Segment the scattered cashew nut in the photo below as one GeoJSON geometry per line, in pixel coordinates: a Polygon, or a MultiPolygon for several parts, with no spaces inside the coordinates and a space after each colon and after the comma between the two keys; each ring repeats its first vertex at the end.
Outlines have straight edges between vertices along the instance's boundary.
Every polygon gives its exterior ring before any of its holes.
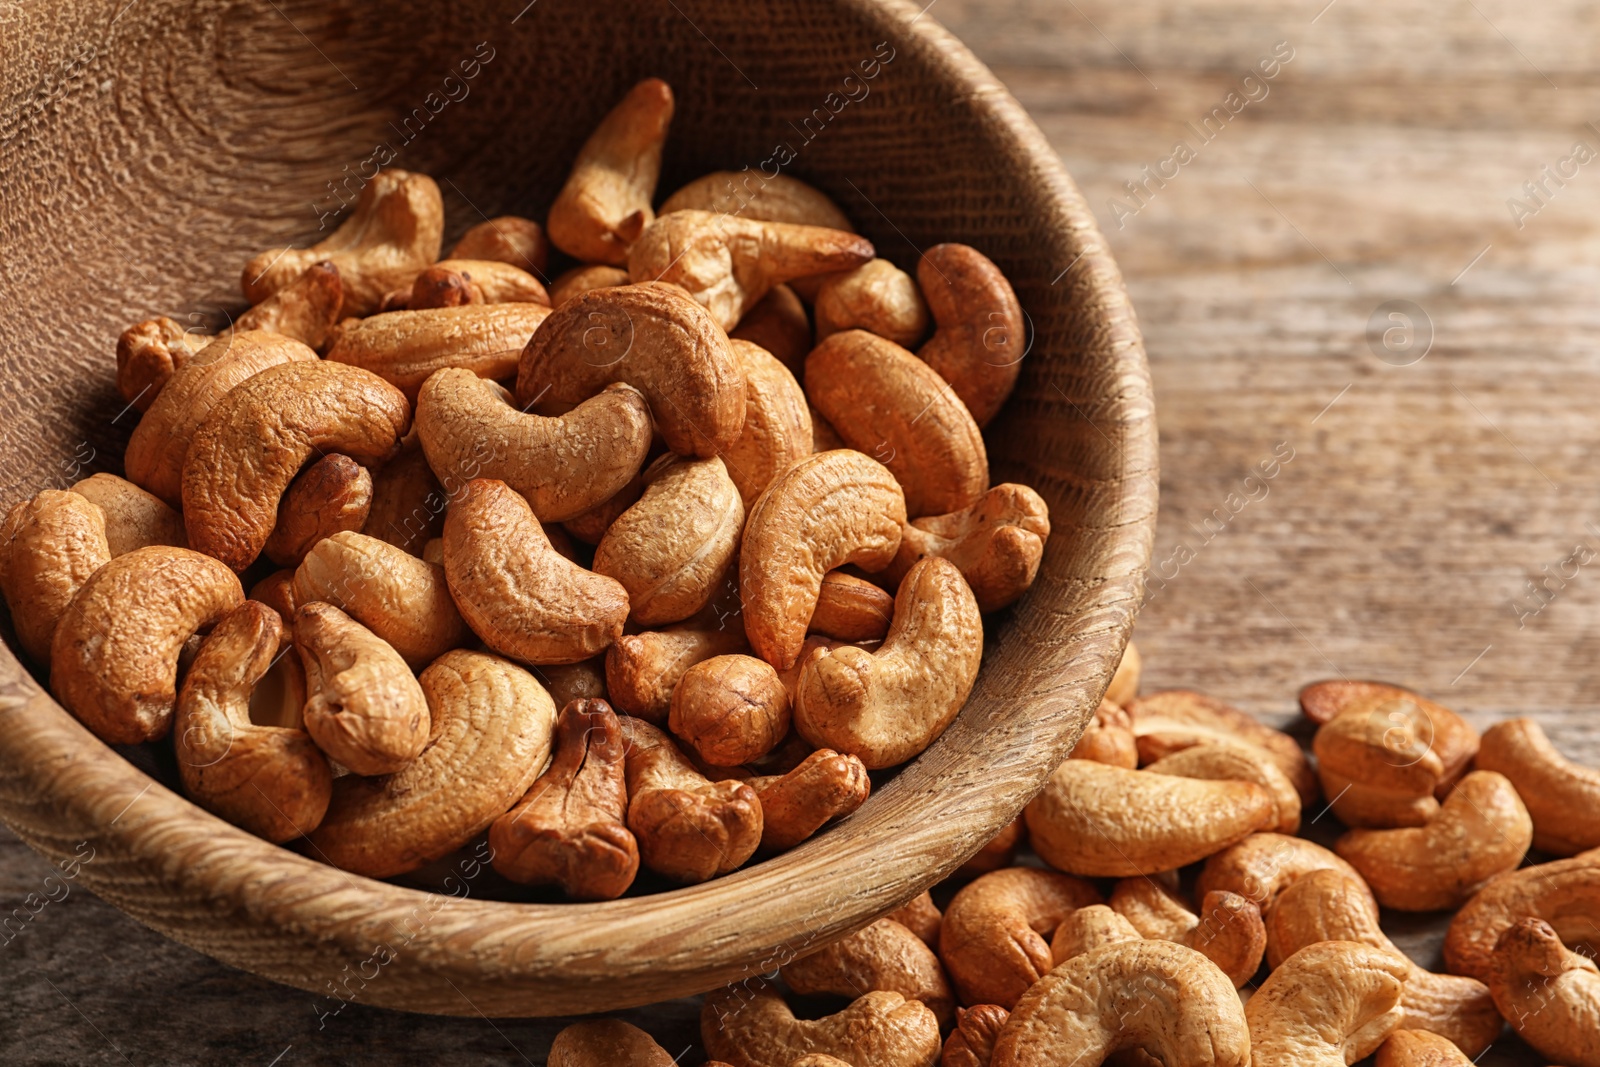
{"type": "Polygon", "coordinates": [[[1251,980],[1259,968],[1268,944],[1262,914],[1256,904],[1233,892],[1214,890],[1204,896],[1199,914],[1194,913],[1172,889],[1147,876],[1119,880],[1108,903],[1144,937],[1172,941],[1200,951],[1227,975],[1237,989],[1251,980]]]}
{"type": "Polygon", "coordinates": [[[1343,941],[1323,941],[1307,946],[1285,960],[1254,993],[1243,1010],[1249,1025],[1252,1067],[1345,1067],[1373,1053],[1402,1023],[1401,999],[1408,970],[1404,957],[1368,945],[1343,941]]]}
{"type": "Polygon", "coordinates": [[[606,1018],[586,1020],[567,1026],[555,1036],[547,1061],[547,1067],[675,1067],[678,1062],[646,1032],[622,1020],[606,1018]]]}
{"type": "Polygon", "coordinates": [[[801,959],[782,965],[779,974],[792,992],[802,995],[830,993],[854,998],[868,991],[890,991],[927,1005],[943,1027],[954,1021],[955,998],[940,962],[932,950],[909,929],[890,919],[882,919],[801,959]]]}
{"type": "Polygon", "coordinates": [[[1495,971],[1488,981],[1497,1007],[1523,1040],[1543,1055],[1571,1067],[1600,1067],[1600,970],[1592,959],[1568,949],[1548,923],[1532,917],[1519,920],[1506,930],[1497,943],[1495,971]]]}
{"type": "Polygon", "coordinates": [[[1590,850],[1574,857],[1533,866],[1502,875],[1475,894],[1452,919],[1444,944],[1444,958],[1449,971],[1487,981],[1493,972],[1495,947],[1502,934],[1519,919],[1531,917],[1548,921],[1566,945],[1597,947],[1596,929],[1600,927],[1600,850],[1590,850]]]}
{"type": "Polygon", "coordinates": [[[1533,844],[1537,849],[1566,857],[1600,845],[1600,770],[1582,766],[1565,758],[1549,740],[1535,719],[1520,718],[1496,724],[1484,732],[1474,765],[1479,770],[1498,771],[1511,782],[1529,812],[1534,827],[1533,844]]]}
{"type": "Polygon", "coordinates": [[[1128,705],[1141,761],[1148,763],[1179,749],[1210,740],[1229,740],[1254,745],[1266,749],[1293,783],[1304,805],[1312,804],[1318,797],[1316,776],[1298,742],[1287,734],[1264,725],[1250,715],[1212,698],[1188,690],[1166,690],[1135,699],[1128,705]]]}
{"type": "Polygon", "coordinates": [[[548,263],[548,241],[538,222],[518,216],[499,216],[473,225],[450,250],[446,259],[490,260],[509,264],[541,277],[548,263]]]}
{"type": "Polygon", "coordinates": [[[941,1049],[938,1020],[926,1005],[889,991],[867,992],[838,1013],[813,1020],[798,1020],[776,990],[758,979],[709,994],[701,1013],[701,1038],[708,1054],[737,1067],[790,1067],[807,1055],[829,1055],[848,1064],[869,1064],[873,1067],[933,1067],[941,1049]]]}

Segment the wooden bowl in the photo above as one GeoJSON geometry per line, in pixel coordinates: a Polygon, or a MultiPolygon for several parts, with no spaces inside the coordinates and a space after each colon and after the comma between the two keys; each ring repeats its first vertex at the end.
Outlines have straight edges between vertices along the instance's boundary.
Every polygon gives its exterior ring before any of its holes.
{"type": "Polygon", "coordinates": [[[388,149],[397,165],[438,177],[453,237],[483,217],[512,212],[541,218],[579,145],[602,114],[641,76],[661,75],[678,94],[662,192],[713,168],[780,168],[831,193],[887,258],[912,269],[920,249],[942,240],[969,242],[995,259],[1014,283],[1035,332],[1018,390],[988,433],[995,479],[1027,482],[1049,501],[1054,530],[1036,586],[992,627],[983,671],[967,708],[942,738],[840,825],[786,854],[701,886],[600,904],[536,905],[477,900],[469,869],[446,896],[355,877],[257,839],[207,814],[80,728],[7,649],[0,652],[0,816],[22,839],[138,920],[221,961],[306,990],[421,1012],[523,1016],[592,1012],[680,996],[771,970],[872,920],[948,874],[1014,816],[1073,745],[1117,664],[1141,596],[1158,498],[1156,438],[1150,383],[1133,312],[1091,214],[1039,131],[981,64],[913,4],[864,0],[542,0],[451,6],[447,19],[419,0],[228,5],[211,0],[77,0],[8,26],[5,97],[14,104],[0,121],[0,334],[5,340],[0,506],[103,469],[117,470],[134,415],[113,391],[113,342],[126,325],[155,313],[215,317],[239,307],[238,272],[250,255],[294,237],[307,242],[388,149]]]}

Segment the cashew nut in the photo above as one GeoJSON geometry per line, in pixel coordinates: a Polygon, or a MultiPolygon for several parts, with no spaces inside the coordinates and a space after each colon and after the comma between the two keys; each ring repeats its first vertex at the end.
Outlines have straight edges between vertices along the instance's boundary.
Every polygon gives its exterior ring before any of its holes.
{"type": "Polygon", "coordinates": [[[1532,842],[1532,820],[1514,788],[1504,776],[1492,771],[1473,771],[1458,783],[1435,818],[1425,826],[1390,830],[1351,829],[1336,842],[1335,851],[1359,871],[1382,905],[1404,911],[1424,911],[1458,907],[1490,878],[1518,867],[1532,842]]]}
{"type": "Polygon", "coordinates": [[[957,1009],[955,1027],[945,1042],[940,1061],[940,1067],[989,1067],[996,1038],[1011,1014],[997,1005],[986,1005],[957,1009]]]}
{"type": "Polygon", "coordinates": [[[1142,668],[1141,656],[1134,642],[1130,641],[1125,648],[1104,698],[1125,708],[1137,698],[1142,668]]]}
{"type": "Polygon", "coordinates": [[[543,284],[527,270],[501,261],[453,256],[424,268],[404,287],[386,296],[384,310],[417,310],[473,304],[531,303],[550,306],[550,298],[543,284]]]}
{"type": "Polygon", "coordinates": [[[598,264],[587,264],[575,267],[558,276],[550,286],[549,294],[552,307],[558,308],[593,289],[628,285],[631,280],[626,269],[598,264]]]}
{"type": "Polygon", "coordinates": [[[1025,821],[1020,815],[1006,825],[977,852],[958,868],[957,877],[973,877],[1012,865],[1018,847],[1025,835],[1025,821]]]}
{"type": "Polygon", "coordinates": [[[805,306],[792,288],[785,284],[777,284],[742,317],[737,325],[729,334],[729,338],[750,342],[768,352],[794,375],[803,371],[805,357],[813,346],[813,334],[805,306]]]}
{"type": "Polygon", "coordinates": [[[832,571],[824,576],[807,631],[845,642],[863,642],[880,641],[886,637],[893,618],[894,597],[872,583],[840,571],[832,571]]]}
{"type": "Polygon", "coordinates": [[[870,770],[893,766],[915,757],[942,734],[964,705],[977,677],[983,650],[982,620],[975,599],[955,566],[938,558],[918,563],[901,584],[890,629],[879,650],[870,653],[854,646],[812,650],[803,664],[792,711],[796,730],[810,743],[858,756],[870,770]]]}
{"type": "Polygon", "coordinates": [[[807,1055],[830,1055],[848,1064],[869,1064],[873,1067],[933,1067],[940,1053],[939,1023],[928,1006],[890,991],[867,992],[838,1013],[813,1020],[798,1020],[776,990],[757,978],[707,995],[701,1016],[701,1038],[708,1054],[737,1067],[790,1067],[807,1055]]]}
{"type": "Polygon", "coordinates": [[[1276,833],[1263,832],[1254,834],[1208,859],[1195,886],[1195,893],[1203,898],[1213,891],[1233,892],[1256,904],[1265,914],[1282,890],[1315,870],[1334,869],[1360,882],[1360,878],[1355,869],[1333,852],[1308,840],[1276,833]]]}
{"type": "Polygon", "coordinates": [[[369,315],[379,306],[384,294],[439,258],[443,227],[443,203],[436,183],[425,175],[392,168],[383,170],[363,186],[350,216],[326,239],[306,249],[269,250],[253,258],[245,267],[240,281],[246,299],[256,305],[299,278],[307,268],[326,260],[338,269],[343,285],[344,313],[353,316],[369,315]]]}
{"type": "Polygon", "coordinates": [[[629,801],[626,824],[636,837],[644,866],[678,882],[697,883],[737,868],[750,857],[761,842],[762,813],[758,797],[749,786],[734,780],[711,782],[699,773],[664,733],[644,721],[629,717],[621,719],[626,751],[626,773],[629,801]]]}
{"type": "MultiPolygon", "coordinates": [[[[387,463],[373,471],[373,496],[367,521],[362,532],[419,557],[428,541],[440,535],[449,498],[434,475],[422,450],[419,437],[414,428],[402,441],[400,452],[387,463]]],[[[467,479],[461,477],[453,486],[457,492],[467,479]]]]}
{"type": "Polygon", "coordinates": [[[678,284],[703,306],[724,331],[732,331],[740,320],[774,285],[809,275],[852,269],[874,258],[871,242],[850,232],[814,226],[760,220],[693,210],[681,210],[662,215],[647,226],[629,251],[627,265],[633,282],[658,280],[678,284]]]}
{"type": "Polygon", "coordinates": [[[591,1019],[569,1025],[558,1033],[552,1044],[546,1067],[675,1067],[678,1062],[646,1032],[624,1021],[615,1019],[591,1019]]]}
{"type": "Polygon", "coordinates": [[[751,778],[746,783],[756,790],[763,813],[762,846],[772,850],[785,850],[812,836],[826,823],[849,814],[865,802],[872,786],[866,768],[858,758],[823,748],[810,753],[798,766],[781,775],[751,778]]]}
{"type": "Polygon", "coordinates": [[[112,559],[105,515],[99,507],[74,491],[43,490],[31,499],[15,505],[0,526],[0,582],[22,649],[37,663],[47,667],[51,664],[52,643],[59,623],[75,596],[98,570],[112,559]]]}
{"type": "Polygon", "coordinates": [[[782,173],[772,176],[747,169],[741,172],[718,171],[703,176],[678,189],[662,205],[660,214],[689,210],[714,212],[751,219],[824,227],[846,231],[854,230],[847,217],[828,196],[809,184],[782,173]]]}
{"type": "Polygon", "coordinates": [[[1237,989],[1250,981],[1258,970],[1268,943],[1260,908],[1236,893],[1213,890],[1204,896],[1200,914],[1194,914],[1174,890],[1146,876],[1119,880],[1108,903],[1144,937],[1172,941],[1201,952],[1224,972],[1237,989]]]}
{"type": "Polygon", "coordinates": [[[279,503],[276,523],[264,547],[267,557],[280,567],[296,567],[313,547],[326,537],[342,532],[360,531],[366,523],[372,499],[372,479],[368,471],[348,456],[331,453],[314,462],[293,479],[279,503]]]}
{"type": "Polygon", "coordinates": [[[423,384],[436,370],[461,367],[485,379],[507,379],[515,373],[524,346],[552,311],[540,303],[480,304],[392,311],[357,320],[347,320],[334,331],[325,359],[365,369],[400,389],[413,402],[423,384]]]}
{"type": "Polygon", "coordinates": [[[928,309],[915,280],[888,260],[874,259],[856,268],[829,275],[819,288],[815,303],[816,337],[819,342],[832,334],[849,329],[863,329],[908,349],[913,347],[925,336],[929,322],[928,309]]]}
{"type": "Polygon", "coordinates": [[[1147,765],[1146,772],[1217,781],[1251,781],[1266,791],[1272,799],[1276,815],[1276,824],[1268,828],[1284,834],[1295,834],[1299,829],[1302,809],[1299,796],[1288,778],[1264,750],[1251,745],[1212,740],[1169,754],[1147,765]]]}
{"type": "Polygon", "coordinates": [[[948,381],[981,427],[988,425],[1012,391],[1029,345],[1022,309],[1008,280],[994,263],[970,246],[945,242],[924,251],[918,266],[918,281],[937,327],[932,338],[917,352],[922,359],[948,381]]]}
{"type": "Polygon", "coordinates": [[[58,621],[51,646],[51,689],[59,702],[97,736],[108,743],[135,744],[162,738],[170,727],[175,700],[179,655],[189,638],[238,606],[245,596],[234,572],[208,555],[179,548],[152,545],[107,561],[82,585],[58,621]]]}
{"type": "Polygon", "coordinates": [[[654,216],[650,206],[660,172],[662,151],[674,110],[674,95],[665,81],[650,77],[636,84],[606,115],[578,152],[572,171],[550,209],[547,219],[548,238],[556,247],[579,260],[620,266],[627,262],[629,248],[654,216]]]}
{"type": "Polygon", "coordinates": [[[779,475],[757,501],[746,521],[740,557],[740,584],[746,632],[754,652],[783,671],[798,658],[824,575],[849,562],[869,571],[880,569],[894,557],[905,516],[904,497],[890,470],[867,456],[846,449],[810,455],[779,475]]]}
{"type": "Polygon", "coordinates": [[[1094,718],[1086,727],[1069,758],[1086,759],[1132,770],[1138,767],[1138,757],[1131,718],[1125,709],[1108,699],[1101,699],[1094,718]]]}
{"type": "Polygon", "coordinates": [[[733,767],[760,759],[780,743],[790,730],[790,701],[776,670],[762,659],[736,654],[717,656],[694,665],[685,672],[672,695],[668,722],[669,730],[702,760],[713,767],[733,767]]]}
{"type": "Polygon", "coordinates": [[[494,821],[488,834],[495,869],[514,882],[531,885],[557,884],[569,898],[577,900],[611,900],[621,895],[634,881],[640,862],[638,844],[625,824],[628,801],[625,777],[622,729],[609,704],[597,699],[567,703],[557,717],[555,751],[549,766],[517,805],[494,821]]]}
{"type": "Polygon", "coordinates": [[[1092,761],[1068,759],[1055,770],[1039,796],[1024,810],[1035,852],[1054,867],[1077,875],[1122,877],[1149,874],[1186,865],[1215,854],[1255,832],[1276,825],[1278,819],[1273,799],[1263,788],[1247,781],[1209,781],[1120,768],[1092,761]]]}
{"type": "Polygon", "coordinates": [[[613,522],[644,495],[644,467],[616,493],[598,505],[562,523],[563,530],[574,539],[589,545],[598,545],[613,522]]]}
{"type": "Polygon", "coordinates": [[[542,523],[573,518],[602,504],[622,490],[639,471],[651,443],[651,419],[645,399],[637,390],[625,385],[612,385],[558,418],[523,413],[507,402],[500,387],[464,369],[437,370],[419,390],[416,407],[417,432],[431,467],[441,481],[477,477],[500,479],[525,497],[542,523]]]}
{"type": "Polygon", "coordinates": [[[175,703],[174,737],[178,769],[187,793],[204,808],[265,839],[281,843],[304,835],[320,824],[330,800],[333,779],[328,760],[304,730],[252,723],[250,712],[251,693],[267,674],[278,652],[283,629],[280,617],[269,606],[248,600],[222,618],[201,645],[175,703]]]}
{"type": "Polygon", "coordinates": [[[280,619],[280,648],[292,644],[292,628],[298,606],[293,589],[295,571],[283,569],[274,572],[254,584],[249,590],[248,599],[259,602],[273,609],[280,619]]]}
{"type": "Polygon", "coordinates": [[[1252,1067],[1345,1067],[1373,1053],[1401,1024],[1404,1016],[1400,1004],[1408,969],[1404,959],[1394,953],[1353,942],[1323,941],[1307,946],[1286,959],[1255,992],[1243,1010],[1249,1025],[1252,1067]]]}
{"type": "Polygon", "coordinates": [[[1590,850],[1575,857],[1537,865],[1503,875],[1484,887],[1461,908],[1450,924],[1444,944],[1444,958],[1449,971],[1487,982],[1494,969],[1493,958],[1496,944],[1503,933],[1520,918],[1531,917],[1547,921],[1569,947],[1600,942],[1594,931],[1600,927],[1600,850],[1590,850]]]}
{"type": "Polygon", "coordinates": [[[183,464],[183,510],[190,546],[241,571],[259,556],[275,525],[279,501],[298,471],[313,453],[340,452],[361,463],[381,463],[395,454],[411,420],[409,406],[399,391],[366,371],[323,361],[286,363],[266,369],[229,392],[201,423],[183,464]]]}
{"type": "Polygon", "coordinates": [[[116,350],[118,391],[124,400],[141,412],[147,411],[175,372],[195,356],[212,338],[204,334],[192,334],[176,321],[166,317],[159,317],[132,325],[120,335],[116,350]]]}
{"type": "Polygon", "coordinates": [[[522,796],[543,767],[549,754],[555,709],[547,693],[527,671],[496,656],[458,650],[444,654],[424,671],[418,680],[427,702],[432,724],[430,744],[415,760],[394,774],[373,779],[349,774],[335,781],[332,801],[322,824],[308,837],[314,855],[342,869],[377,879],[407,873],[458,848],[484,830],[522,796]]]}
{"type": "Polygon", "coordinates": [[[1212,698],[1188,690],[1166,690],[1133,700],[1128,706],[1142,762],[1148,763],[1177,750],[1210,740],[1227,740],[1254,745],[1266,750],[1295,786],[1303,805],[1310,805],[1318,797],[1316,777],[1298,742],[1287,734],[1264,725],[1248,714],[1212,698]]]}
{"type": "Polygon", "coordinates": [[[295,279],[244,313],[232,326],[235,331],[266,330],[301,341],[313,349],[321,349],[344,307],[344,285],[338,266],[325,261],[311,264],[295,279]]]}
{"type": "Polygon", "coordinates": [[[950,386],[924,363],[896,344],[861,330],[847,330],[822,341],[806,359],[805,382],[807,397],[852,447],[882,461],[894,474],[904,491],[908,514],[941,516],[977,505],[990,487],[987,455],[980,430],[950,386]]]}
{"type": "Polygon", "coordinates": [[[1519,920],[1506,930],[1497,943],[1495,969],[1489,981],[1496,1005],[1519,1036],[1541,1054],[1571,1067],[1600,1067],[1600,970],[1592,959],[1568,949],[1548,922],[1532,917],[1519,920]]]}
{"type": "MultiPolygon", "coordinates": [[[[1267,961],[1274,968],[1303,947],[1321,941],[1352,941],[1402,955],[1379,926],[1379,911],[1364,883],[1349,875],[1330,869],[1311,872],[1285,889],[1267,913],[1267,961]]],[[[1407,960],[1407,974],[1402,1002],[1405,1027],[1441,1035],[1472,1057],[1479,1056],[1498,1036],[1504,1024],[1487,987],[1475,978],[1434,974],[1407,960]]]]}
{"type": "Polygon", "coordinates": [[[949,1026],[954,1019],[955,998],[936,954],[909,929],[890,919],[882,919],[801,959],[782,965],[779,973],[790,990],[799,995],[834,994],[855,997],[870,991],[889,991],[920,1002],[933,1011],[941,1026],[949,1026]]]}
{"type": "Polygon", "coordinates": [[[906,904],[885,916],[900,923],[913,931],[926,943],[937,951],[939,943],[939,933],[943,915],[932,900],[931,895],[928,891],[924,891],[906,904]]]}
{"type": "Polygon", "coordinates": [[[1479,734],[1452,711],[1407,689],[1379,682],[1336,680],[1310,684],[1300,692],[1300,703],[1307,717],[1321,726],[1354,711],[1368,717],[1373,746],[1388,746],[1396,755],[1390,763],[1406,763],[1413,751],[1426,749],[1438,758],[1442,771],[1435,793],[1441,801],[1466,771],[1479,746],[1479,734]]]}
{"type": "Polygon", "coordinates": [[[1051,940],[1052,958],[1058,966],[1068,960],[1103,946],[1141,940],[1142,936],[1124,917],[1106,905],[1099,904],[1081,908],[1066,916],[1058,926],[1051,940]]]}
{"type": "Polygon", "coordinates": [[[575,700],[605,700],[607,696],[603,657],[598,656],[578,663],[540,666],[533,672],[545,687],[560,708],[575,700]]]}
{"type": "Polygon", "coordinates": [[[1009,1010],[1054,964],[1047,939],[1067,915],[1082,907],[1103,902],[1099,893],[1088,881],[1056,872],[1024,867],[1005,868],[979,877],[956,894],[944,913],[939,936],[939,954],[964,1004],[993,1003],[1009,1010]]]}
{"type": "Polygon", "coordinates": [[[685,672],[695,664],[716,656],[742,652],[748,649],[743,630],[737,618],[725,621],[704,613],[696,618],[660,631],[620,636],[606,652],[606,682],[611,701],[618,710],[659,725],[666,722],[673,693],[685,672]]]}
{"type": "Polygon", "coordinates": [[[1473,1062],[1454,1044],[1440,1036],[1426,1031],[1402,1028],[1393,1032],[1379,1049],[1374,1060],[1374,1067],[1472,1067],[1473,1062]]]}
{"type": "Polygon", "coordinates": [[[806,396],[791,372],[769,352],[745,340],[730,340],[730,345],[744,372],[746,383],[745,421],[740,435],[722,456],[747,511],[777,475],[812,452],[813,432],[806,396]]]}
{"type": "Polygon", "coordinates": [[[1521,718],[1501,722],[1484,732],[1474,766],[1480,770],[1498,771],[1512,783],[1528,810],[1534,826],[1533,845],[1540,850],[1565,857],[1600,845],[1600,820],[1594,816],[1600,811],[1600,771],[1573,763],[1558,752],[1535,719],[1521,718]]]}
{"type": "Polygon", "coordinates": [[[995,1042],[992,1067],[1051,1067],[1058,1064],[1100,1064],[1118,1050],[1139,1050],[1163,1063],[1193,1067],[1250,1067],[1252,1044],[1244,1010],[1227,978],[1201,954],[1171,942],[1139,940],[1107,945],[1069,960],[1035,984],[1016,1004],[995,1042]]]}
{"type": "Polygon", "coordinates": [[[108,473],[99,473],[72,485],[71,490],[98,506],[104,515],[106,542],[113,557],[143,547],[153,546],[188,547],[182,517],[158,497],[124,479],[108,473]]]}
{"type": "Polygon", "coordinates": [[[549,259],[548,241],[539,223],[526,218],[508,215],[486,220],[469,228],[450,250],[446,259],[489,260],[508,264],[542,277],[549,259]]]}
{"type": "Polygon", "coordinates": [[[444,533],[444,564],[449,588],[466,622],[493,651],[530,663],[570,663],[596,656],[620,636],[630,606],[625,588],[613,579],[588,571],[558,554],[524,498],[499,480],[473,479],[448,512],[444,533]]]}
{"type": "Polygon", "coordinates": [[[962,571],[985,613],[1003,608],[1016,600],[1030,587],[1038,572],[1050,526],[1046,503],[1031,489],[1021,484],[1007,483],[990,488],[976,503],[953,513],[920,517],[903,526],[901,545],[894,561],[882,572],[885,580],[896,584],[917,561],[934,555],[949,559],[962,571]]]}

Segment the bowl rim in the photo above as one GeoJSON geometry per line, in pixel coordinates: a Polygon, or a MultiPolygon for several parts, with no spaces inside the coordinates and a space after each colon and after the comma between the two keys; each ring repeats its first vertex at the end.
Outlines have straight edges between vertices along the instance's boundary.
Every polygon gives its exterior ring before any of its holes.
{"type": "MultiPolygon", "coordinates": [[[[357,968],[364,1003],[446,1014],[516,1016],[566,1014],[635,1006],[754,978],[875,920],[950,873],[1017,814],[1076,741],[1116,668],[1137,612],[1153,540],[1157,487],[1153,401],[1143,349],[1118,271],[1084,201],[1039,129],[982,63],[911,0],[837,0],[867,22],[888,20],[931,73],[972,88],[972,102],[1003,140],[1029,159],[1068,225],[1051,231],[1067,258],[1089,260],[1093,345],[1118,349],[1123,458],[1115,500],[1125,521],[1106,533],[1104,574],[1081,596],[1080,627],[1064,641],[1067,683],[1049,690],[1049,708],[1005,749],[1030,764],[962,769],[969,745],[991,727],[965,711],[944,736],[890,782],[853,819],[896,843],[892,860],[856,843],[842,856],[838,834],[825,834],[781,855],[701,885],[603,903],[532,904],[474,899],[470,890],[482,857],[460,860],[456,890],[437,893],[358,877],[255,837],[211,815],[160,783],[89,732],[39,687],[8,645],[0,648],[0,819],[31,847],[74,873],[82,883],[144,924],[225,962],[316,993],[337,988],[319,976],[357,968]],[[751,908],[769,907],[764,937],[750,938],[751,908]],[[857,871],[848,882],[836,873],[844,859],[857,871]],[[366,979],[364,965],[375,965],[383,978],[366,979]],[[960,823],[954,840],[940,823],[960,823]]],[[[1015,638],[1020,623],[1009,619],[1003,628],[1015,638]]]]}

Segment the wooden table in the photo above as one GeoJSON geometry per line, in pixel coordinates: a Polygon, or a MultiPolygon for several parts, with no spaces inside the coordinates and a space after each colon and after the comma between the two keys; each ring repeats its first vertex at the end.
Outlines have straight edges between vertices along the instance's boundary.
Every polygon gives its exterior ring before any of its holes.
{"type": "MultiPolygon", "coordinates": [[[[1297,687],[1325,676],[1390,679],[1422,690],[1482,725],[1512,714],[1535,714],[1567,753],[1600,765],[1600,421],[1590,416],[1600,377],[1591,330],[1600,322],[1600,75],[1591,72],[1600,26],[1586,5],[1400,0],[1230,0],[936,0],[932,11],[991,64],[1038,120],[1091,201],[1139,308],[1154,370],[1163,436],[1163,506],[1152,592],[1138,631],[1150,687],[1198,687],[1279,723],[1291,721],[1297,687]],[[1579,141],[1597,158],[1583,166],[1573,155],[1579,141]],[[1182,139],[1193,158],[1168,163],[1182,139]]],[[[559,1022],[424,1018],[352,1006],[331,1017],[314,997],[239,974],[152,934],[80,890],[42,910],[0,954],[0,1060],[9,1063],[541,1063],[559,1022]]],[[[0,844],[0,906],[38,891],[48,865],[8,836],[0,844]]],[[[695,1041],[695,1004],[686,1000],[628,1014],[676,1053],[695,1041]]],[[[1390,924],[1423,963],[1437,964],[1428,932],[1390,924]]],[[[1508,1038],[1479,1061],[1486,1065],[1537,1063],[1508,1038]]]]}

